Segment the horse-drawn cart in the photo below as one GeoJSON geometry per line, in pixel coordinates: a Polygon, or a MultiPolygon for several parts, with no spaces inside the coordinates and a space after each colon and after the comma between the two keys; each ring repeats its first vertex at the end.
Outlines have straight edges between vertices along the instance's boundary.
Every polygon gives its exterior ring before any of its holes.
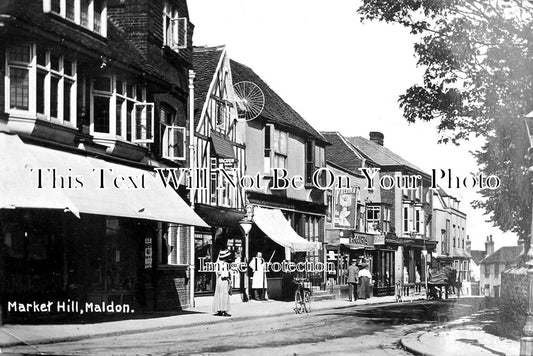
{"type": "Polygon", "coordinates": [[[453,292],[459,297],[460,292],[461,288],[461,282],[457,281],[457,275],[456,270],[449,267],[444,267],[440,269],[436,268],[431,268],[428,278],[428,286],[427,299],[442,299],[442,289],[444,288],[445,299],[448,299],[449,287],[453,288],[453,292]]]}

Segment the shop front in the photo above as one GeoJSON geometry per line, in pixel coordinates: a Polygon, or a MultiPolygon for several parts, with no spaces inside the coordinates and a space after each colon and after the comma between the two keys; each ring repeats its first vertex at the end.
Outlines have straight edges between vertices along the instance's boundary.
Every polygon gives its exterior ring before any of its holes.
{"type": "MultiPolygon", "coordinates": [[[[243,240],[243,235],[239,227],[239,222],[246,216],[245,211],[217,206],[212,206],[201,204],[196,204],[195,210],[204,221],[212,227],[208,228],[196,229],[195,234],[195,287],[196,305],[209,304],[214,294],[216,277],[213,272],[205,270],[204,266],[212,262],[216,262],[218,254],[221,250],[228,249],[232,254],[236,262],[242,262],[244,254],[243,249],[244,245],[243,240]]],[[[234,300],[240,299],[242,302],[242,295],[244,287],[244,278],[243,273],[232,273],[232,283],[234,300]]]]}
{"type": "Polygon", "coordinates": [[[318,241],[318,219],[314,224],[312,219],[306,219],[306,224],[309,234],[316,237],[313,242],[304,238],[293,229],[290,212],[284,212],[279,209],[254,206],[253,219],[254,224],[250,232],[249,243],[249,252],[250,260],[260,252],[265,262],[269,265],[269,269],[266,273],[268,296],[272,299],[282,299],[293,298],[293,288],[292,281],[293,277],[304,277],[320,285],[324,271],[313,269],[317,266],[323,265],[319,253],[322,244],[318,241]],[[302,266],[302,270],[291,271],[288,266],[289,262],[302,266]]]}
{"type": "Polygon", "coordinates": [[[113,306],[127,306],[128,310],[138,312],[145,310],[166,309],[178,310],[189,305],[186,264],[182,264],[169,275],[168,258],[177,255],[183,260],[188,253],[185,236],[190,225],[208,227],[171,188],[165,187],[149,167],[122,165],[115,160],[78,154],[75,150],[62,151],[25,142],[17,135],[0,134],[0,142],[10,148],[0,150],[0,168],[3,172],[0,183],[3,188],[0,197],[0,275],[2,306],[6,312],[6,301],[37,302],[76,301],[80,305],[95,306],[94,312],[109,306],[105,311],[115,310],[113,306]],[[119,186],[130,178],[144,185],[143,189],[127,188],[119,186]],[[180,234],[168,235],[168,231],[181,231],[180,234]]]}
{"type": "Polygon", "coordinates": [[[372,276],[371,287],[374,296],[394,295],[395,258],[394,254],[399,243],[394,239],[382,235],[361,233],[350,230],[328,229],[326,232],[326,260],[335,265],[335,271],[327,273],[327,282],[333,289],[345,291],[347,283],[347,269],[351,260],[356,260],[359,266],[366,264],[372,276]]]}

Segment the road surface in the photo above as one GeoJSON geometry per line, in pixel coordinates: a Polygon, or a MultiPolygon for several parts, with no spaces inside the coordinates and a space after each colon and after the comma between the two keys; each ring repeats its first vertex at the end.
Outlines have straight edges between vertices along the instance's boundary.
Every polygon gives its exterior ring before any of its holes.
{"type": "Polygon", "coordinates": [[[460,316],[465,313],[450,309],[450,303],[420,301],[389,304],[359,306],[355,304],[346,307],[316,311],[307,314],[257,318],[235,321],[228,317],[228,322],[169,330],[52,344],[15,347],[1,350],[3,353],[69,355],[193,355],[209,354],[236,355],[317,355],[331,354],[368,355],[411,355],[400,346],[399,340],[404,335],[460,316]]]}

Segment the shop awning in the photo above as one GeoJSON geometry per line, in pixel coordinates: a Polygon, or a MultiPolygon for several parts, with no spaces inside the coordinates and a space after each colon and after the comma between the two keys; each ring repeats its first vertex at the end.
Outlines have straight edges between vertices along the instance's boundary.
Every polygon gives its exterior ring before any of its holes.
{"type": "Polygon", "coordinates": [[[68,209],[78,216],[78,212],[84,213],[160,221],[192,226],[209,227],[172,188],[164,186],[156,172],[128,166],[88,156],[25,143],[16,135],[0,134],[1,147],[9,147],[0,151],[0,160],[3,173],[0,179],[0,208],[33,208],[68,209]],[[41,169],[41,187],[39,187],[39,169],[41,169]]]}
{"type": "Polygon", "coordinates": [[[219,158],[232,159],[236,159],[234,152],[232,143],[226,138],[221,134],[218,133],[212,129],[211,134],[211,139],[215,153],[219,158]]]}
{"type": "Polygon", "coordinates": [[[63,190],[42,189],[38,189],[38,178],[37,174],[31,174],[30,170],[42,166],[39,162],[25,146],[18,136],[0,133],[0,209],[32,208],[33,209],[50,209],[70,211],[79,218],[79,211],[72,201],[63,190]]]}
{"type": "Polygon", "coordinates": [[[299,252],[312,251],[320,248],[320,243],[316,242],[311,242],[298,235],[292,228],[279,209],[268,209],[259,207],[255,207],[253,221],[268,237],[278,244],[287,248],[289,248],[294,252],[299,252]]]}

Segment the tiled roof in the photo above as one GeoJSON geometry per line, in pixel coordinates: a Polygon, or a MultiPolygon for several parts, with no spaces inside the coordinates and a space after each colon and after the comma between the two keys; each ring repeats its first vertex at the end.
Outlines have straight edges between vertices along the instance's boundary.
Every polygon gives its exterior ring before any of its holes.
{"type": "Polygon", "coordinates": [[[97,56],[102,56],[108,59],[111,63],[118,62],[133,68],[138,71],[151,75],[161,80],[167,80],[165,73],[161,72],[158,68],[145,59],[128,41],[125,34],[114,25],[112,21],[108,21],[107,38],[103,38],[96,34],[91,33],[91,31],[69,22],[51,14],[47,14],[42,11],[42,1],[16,0],[18,1],[7,1],[0,8],[0,14],[13,15],[17,22],[17,27],[25,28],[29,31],[45,34],[51,34],[57,37],[57,41],[63,44],[78,47],[97,56]]]}
{"type": "Polygon", "coordinates": [[[482,250],[471,250],[471,252],[472,260],[477,264],[479,264],[480,261],[486,257],[486,251],[482,250]]]}
{"type": "Polygon", "coordinates": [[[195,47],[193,50],[193,67],[196,74],[195,81],[195,121],[197,125],[200,118],[201,112],[205,102],[207,99],[207,93],[214,76],[216,68],[220,60],[224,47],[195,47]]]}
{"type": "Polygon", "coordinates": [[[490,255],[486,257],[479,262],[482,264],[507,263],[511,263],[516,261],[523,251],[523,246],[506,246],[502,247],[490,255]]]}
{"type": "Polygon", "coordinates": [[[368,157],[382,167],[393,166],[403,166],[419,172],[427,174],[426,172],[398,155],[387,148],[360,136],[355,137],[346,137],[347,140],[368,157]]]}
{"type": "Polygon", "coordinates": [[[305,138],[310,138],[327,143],[324,137],[318,132],[308,123],[288,104],[258,75],[250,68],[238,62],[231,60],[232,79],[234,83],[245,81],[249,81],[259,86],[263,92],[265,97],[265,106],[260,116],[269,122],[275,124],[291,129],[305,138]]]}
{"type": "Polygon", "coordinates": [[[362,159],[356,154],[351,146],[351,144],[344,140],[341,134],[337,132],[321,132],[322,136],[332,145],[327,147],[327,156],[326,154],[327,161],[338,166],[353,172],[360,174],[359,168],[362,166],[362,159]]]}

